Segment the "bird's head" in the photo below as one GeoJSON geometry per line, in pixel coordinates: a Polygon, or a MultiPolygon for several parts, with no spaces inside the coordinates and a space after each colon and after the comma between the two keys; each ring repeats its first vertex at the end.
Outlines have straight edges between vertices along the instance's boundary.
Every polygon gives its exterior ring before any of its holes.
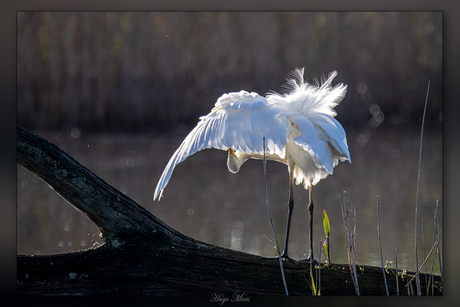
{"type": "Polygon", "coordinates": [[[227,164],[229,171],[233,173],[237,173],[239,171],[241,164],[235,152],[232,148],[228,148],[228,157],[227,164]]]}

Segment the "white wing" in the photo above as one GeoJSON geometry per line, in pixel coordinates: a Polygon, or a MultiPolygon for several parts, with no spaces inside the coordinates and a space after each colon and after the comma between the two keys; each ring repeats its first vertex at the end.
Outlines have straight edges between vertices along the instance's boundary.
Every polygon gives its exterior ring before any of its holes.
{"type": "Polygon", "coordinates": [[[334,108],[345,96],[347,86],[340,84],[332,87],[332,81],[337,74],[335,71],[321,78],[321,82],[315,79],[312,85],[308,83],[303,78],[304,69],[297,69],[287,75],[287,82],[281,86],[285,94],[272,92],[267,95],[268,102],[285,107],[281,116],[286,116],[298,127],[300,134],[293,139],[294,143],[308,153],[309,157],[305,156],[303,152],[299,152],[295,147],[289,147],[290,154],[299,169],[293,169],[297,184],[303,182],[307,189],[311,178],[313,185],[326,176],[333,173],[333,168],[338,164],[338,160],[350,160],[350,154],[348,149],[345,131],[338,121],[333,118],[336,114],[334,108]]]}
{"type": "Polygon", "coordinates": [[[215,106],[209,114],[201,117],[197,125],[188,135],[170,159],[157,185],[154,195],[154,200],[161,197],[164,189],[169,181],[175,166],[198,151],[208,148],[213,148],[224,150],[231,148],[236,151],[263,154],[263,138],[265,137],[267,146],[266,152],[284,157],[284,149],[290,133],[290,123],[287,118],[277,116],[283,111],[279,106],[271,104],[263,97],[255,93],[249,93],[245,91],[225,94],[218,99],[215,106]]]}
{"type": "Polygon", "coordinates": [[[306,116],[314,125],[319,126],[325,133],[321,138],[328,142],[336,151],[337,155],[335,158],[340,158],[342,161],[346,159],[351,162],[350,154],[347,143],[346,135],[344,130],[340,123],[331,116],[319,113],[313,113],[306,116]]]}

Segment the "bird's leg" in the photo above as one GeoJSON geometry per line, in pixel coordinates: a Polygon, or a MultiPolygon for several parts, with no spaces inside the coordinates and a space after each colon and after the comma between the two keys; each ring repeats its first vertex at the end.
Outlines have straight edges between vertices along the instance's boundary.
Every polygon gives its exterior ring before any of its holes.
{"type": "Polygon", "coordinates": [[[294,181],[293,173],[294,172],[290,171],[289,177],[289,194],[288,213],[288,217],[286,231],[285,243],[284,250],[281,256],[285,259],[291,259],[288,255],[288,245],[289,239],[290,227],[293,209],[294,205],[293,188],[294,184],[293,179],[294,181]]]}
{"type": "Polygon", "coordinates": [[[310,261],[311,262],[316,262],[313,255],[313,212],[314,206],[312,198],[312,194],[311,189],[312,191],[312,186],[310,183],[309,192],[309,204],[307,208],[308,212],[309,210],[310,234],[310,239],[309,254],[308,258],[310,261]]]}

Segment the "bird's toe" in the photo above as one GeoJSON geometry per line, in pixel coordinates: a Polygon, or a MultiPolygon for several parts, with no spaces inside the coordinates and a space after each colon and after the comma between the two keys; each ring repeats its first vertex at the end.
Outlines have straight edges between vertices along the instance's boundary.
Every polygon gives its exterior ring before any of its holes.
{"type": "MultiPolygon", "coordinates": [[[[294,261],[294,259],[293,259],[286,254],[284,252],[282,255],[281,253],[281,258],[283,261],[286,260],[290,261],[294,261]]],[[[274,257],[278,259],[280,257],[278,256],[274,257]]]]}

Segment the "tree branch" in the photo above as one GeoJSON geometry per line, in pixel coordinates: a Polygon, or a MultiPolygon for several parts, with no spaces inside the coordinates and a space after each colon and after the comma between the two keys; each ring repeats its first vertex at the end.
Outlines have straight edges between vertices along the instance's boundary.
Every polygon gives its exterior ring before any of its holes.
{"type": "MultiPolygon", "coordinates": [[[[262,257],[219,247],[195,240],[171,228],[131,199],[108,184],[53,144],[18,126],[17,131],[17,161],[48,184],[60,195],[94,222],[102,232],[103,246],[73,253],[33,256],[19,255],[17,259],[17,288],[19,294],[47,295],[101,295],[106,294],[129,295],[211,295],[215,293],[227,294],[242,293],[249,295],[285,295],[279,269],[278,259],[262,257]]],[[[321,295],[354,295],[353,285],[345,266],[331,264],[321,268],[321,295]]],[[[284,261],[286,281],[291,295],[312,295],[304,276],[309,276],[309,261],[284,261]]],[[[361,295],[382,295],[384,290],[378,268],[363,267],[363,271],[359,274],[361,295]]],[[[436,294],[442,294],[438,277],[435,281],[436,294]]]]}

